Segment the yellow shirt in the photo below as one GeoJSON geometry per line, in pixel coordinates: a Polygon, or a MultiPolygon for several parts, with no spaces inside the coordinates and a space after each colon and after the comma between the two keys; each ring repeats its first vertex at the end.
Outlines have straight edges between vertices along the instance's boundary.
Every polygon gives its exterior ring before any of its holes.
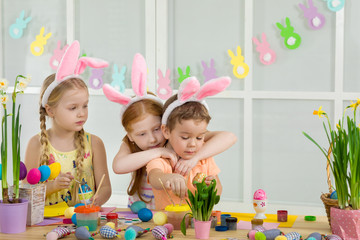
{"type": "MultiPolygon", "coordinates": [[[[82,182],[81,186],[84,194],[85,200],[88,202],[95,192],[95,181],[94,176],[92,159],[91,138],[91,134],[85,132],[84,138],[85,154],[82,166],[82,172],[81,177],[78,181],[82,182]]],[[[77,149],[69,152],[61,152],[55,149],[49,141],[49,152],[50,160],[61,163],[61,173],[65,173],[70,172],[76,179],[77,177],[76,159],[77,153],[77,149]]],[[[76,183],[74,179],[70,184],[70,189],[63,189],[50,195],[46,196],[46,205],[51,205],[59,203],[65,201],[70,206],[77,204],[76,199],[78,197],[81,201],[83,199],[79,188],[76,192],[77,196],[76,196],[72,196],[76,183]]]]}

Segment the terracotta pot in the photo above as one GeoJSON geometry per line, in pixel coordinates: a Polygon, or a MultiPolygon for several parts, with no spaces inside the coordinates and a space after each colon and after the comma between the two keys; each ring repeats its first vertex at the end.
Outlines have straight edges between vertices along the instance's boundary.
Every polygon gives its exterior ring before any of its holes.
{"type": "Polygon", "coordinates": [[[195,235],[196,239],[209,239],[210,228],[211,226],[211,221],[199,221],[195,219],[194,220],[195,235]]]}
{"type": "Polygon", "coordinates": [[[28,200],[24,199],[20,199],[20,203],[9,204],[5,204],[0,201],[0,228],[2,233],[21,233],[26,231],[27,212],[28,210],[28,200]]]}
{"type": "Polygon", "coordinates": [[[360,239],[360,230],[358,226],[360,225],[360,210],[345,210],[337,208],[331,207],[330,212],[332,233],[337,235],[344,239],[360,239]]]}

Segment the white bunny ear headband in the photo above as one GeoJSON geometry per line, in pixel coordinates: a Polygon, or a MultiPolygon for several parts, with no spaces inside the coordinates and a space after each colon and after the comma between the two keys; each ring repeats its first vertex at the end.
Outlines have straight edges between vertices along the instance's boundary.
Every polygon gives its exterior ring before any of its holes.
{"type": "Polygon", "coordinates": [[[199,81],[194,77],[189,77],[182,82],[179,88],[178,93],[178,99],[171,103],[167,108],[164,113],[162,117],[162,124],[166,125],[168,117],[174,109],[188,102],[199,102],[204,105],[208,109],[209,109],[204,99],[209,96],[213,96],[223,91],[230,85],[231,81],[230,77],[221,77],[207,81],[201,88],[199,81]]]}
{"type": "Polygon", "coordinates": [[[131,76],[132,87],[134,92],[136,96],[132,98],[121,93],[115,89],[115,88],[108,84],[103,84],[103,91],[105,95],[110,101],[118,103],[124,106],[122,108],[120,111],[120,120],[123,114],[129,106],[138,101],[145,99],[150,99],[155,101],[163,105],[162,101],[158,97],[148,94],[146,90],[147,70],[146,62],[144,58],[141,54],[137,53],[134,57],[133,62],[131,76]]]}
{"type": "Polygon", "coordinates": [[[108,62],[101,59],[94,58],[88,57],[83,57],[79,58],[80,50],[80,45],[78,41],[74,41],[67,49],[62,58],[56,73],[55,79],[48,87],[45,91],[43,95],[42,101],[42,105],[44,108],[48,101],[48,99],[52,91],[62,82],[66,80],[74,77],[83,79],[79,75],[84,72],[87,65],[93,68],[103,68],[108,66],[108,62]]]}

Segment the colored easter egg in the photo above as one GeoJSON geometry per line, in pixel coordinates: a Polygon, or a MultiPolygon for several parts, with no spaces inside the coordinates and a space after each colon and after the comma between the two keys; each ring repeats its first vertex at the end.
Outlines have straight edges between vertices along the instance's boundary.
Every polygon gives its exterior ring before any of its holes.
{"type": "Polygon", "coordinates": [[[29,171],[27,176],[27,180],[29,184],[37,184],[40,180],[41,176],[41,172],[36,168],[34,168],[29,171]]]}
{"type": "Polygon", "coordinates": [[[163,212],[156,212],[153,217],[153,220],[156,225],[165,225],[163,224],[167,223],[167,215],[163,212]]]}
{"type": "Polygon", "coordinates": [[[77,204],[73,206],[76,208],[80,206],[85,206],[85,204],[83,203],[77,203],[77,204]]]}
{"type": "Polygon", "coordinates": [[[50,165],[49,166],[49,167],[51,171],[51,173],[48,179],[51,180],[55,179],[59,174],[61,170],[61,164],[58,162],[56,162],[50,165]]]}
{"type": "Polygon", "coordinates": [[[91,234],[89,232],[88,228],[84,226],[80,226],[82,227],[78,227],[75,232],[75,235],[78,240],[89,240],[91,238],[91,234]]]}
{"type": "Polygon", "coordinates": [[[46,240],[57,240],[59,237],[57,233],[55,232],[49,232],[46,236],[46,240]]]}
{"type": "Polygon", "coordinates": [[[338,199],[337,192],[335,191],[333,191],[330,196],[331,199],[338,199]]]}
{"type": "Polygon", "coordinates": [[[42,182],[46,181],[49,177],[51,173],[51,171],[48,165],[43,165],[38,168],[41,173],[41,176],[40,181],[42,182]]]}
{"type": "Polygon", "coordinates": [[[145,208],[146,208],[146,206],[145,202],[141,201],[137,201],[133,203],[130,207],[130,208],[133,213],[138,213],[140,209],[145,208]]]}
{"type": "Polygon", "coordinates": [[[0,164],[0,180],[2,180],[2,164],[0,164]]]}
{"type": "Polygon", "coordinates": [[[255,235],[255,240],[266,240],[266,237],[264,233],[260,232],[256,232],[255,235]]]}
{"type": "Polygon", "coordinates": [[[65,218],[72,218],[72,217],[75,212],[75,207],[70,207],[66,209],[64,213],[65,218]]]}
{"type": "Polygon", "coordinates": [[[71,219],[73,223],[73,224],[77,225],[76,213],[74,213],[71,218],[71,219]]]}
{"type": "Polygon", "coordinates": [[[147,222],[152,219],[153,215],[151,211],[152,210],[150,210],[146,208],[143,208],[139,210],[138,215],[139,219],[143,221],[143,222],[147,222]]]}
{"type": "Polygon", "coordinates": [[[167,234],[168,236],[168,231],[166,227],[162,226],[157,226],[153,228],[152,231],[153,236],[157,239],[163,239],[164,236],[166,238],[167,234]]]}
{"type": "Polygon", "coordinates": [[[174,229],[174,227],[171,223],[167,223],[163,225],[166,229],[167,227],[168,233],[169,236],[173,231],[174,229]]]}
{"type": "Polygon", "coordinates": [[[131,229],[127,229],[125,232],[124,236],[125,240],[132,240],[136,239],[137,235],[136,231],[134,229],[130,228],[131,229]]]}
{"type": "Polygon", "coordinates": [[[21,180],[25,179],[25,178],[27,174],[27,169],[24,163],[20,161],[20,169],[19,176],[19,180],[21,180]]]}
{"type": "Polygon", "coordinates": [[[193,179],[193,184],[195,184],[197,182],[201,183],[203,180],[204,179],[206,178],[206,174],[204,173],[197,173],[195,177],[193,179]]]}
{"type": "Polygon", "coordinates": [[[277,240],[287,240],[287,237],[283,236],[278,236],[274,239],[277,240]]]}
{"type": "Polygon", "coordinates": [[[100,230],[100,234],[103,238],[108,239],[112,239],[119,235],[119,233],[115,230],[110,227],[105,225],[106,226],[101,227],[100,230]]]}
{"type": "Polygon", "coordinates": [[[258,189],[254,194],[254,195],[253,199],[256,200],[266,200],[267,198],[265,191],[261,189],[258,189]]]}
{"type": "Polygon", "coordinates": [[[148,229],[145,229],[139,226],[135,225],[131,225],[127,227],[126,230],[130,229],[131,227],[134,231],[135,229],[136,235],[136,237],[139,237],[145,233],[148,232],[148,229]]]}

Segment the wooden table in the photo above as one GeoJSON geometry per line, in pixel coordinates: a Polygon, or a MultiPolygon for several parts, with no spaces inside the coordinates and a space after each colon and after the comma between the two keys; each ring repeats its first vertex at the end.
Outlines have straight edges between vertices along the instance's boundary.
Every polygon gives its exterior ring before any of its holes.
{"type": "MultiPolygon", "coordinates": [[[[328,223],[327,216],[321,216],[316,218],[318,219],[314,222],[308,222],[304,220],[304,216],[298,216],[298,217],[292,228],[278,228],[285,233],[288,233],[294,231],[299,233],[305,238],[310,234],[314,232],[318,232],[322,234],[331,234],[330,228],[328,223]]],[[[44,235],[56,227],[55,224],[51,226],[39,227],[27,227],[26,232],[18,234],[4,234],[0,233],[0,239],[5,240],[18,239],[29,239],[38,240],[45,239],[44,235]]],[[[218,232],[211,228],[210,239],[221,239],[228,238],[247,239],[246,236],[249,230],[240,230],[232,231],[218,232]]],[[[195,239],[194,229],[187,229],[187,236],[183,236],[179,230],[173,232],[174,239],[195,239]]],[[[155,226],[152,221],[145,223],[141,223],[138,225],[144,228],[150,227],[151,229],[155,226]]],[[[151,233],[147,233],[137,239],[155,239],[151,233]]],[[[64,240],[76,239],[75,234],[70,234],[72,235],[67,236],[64,240]]],[[[103,239],[100,235],[96,235],[93,239],[103,239]]],[[[121,225],[120,228],[126,228],[126,225],[121,225]]],[[[123,233],[121,233],[122,237],[123,240],[123,233]]],[[[124,210],[123,208],[118,210],[124,210]]]]}

